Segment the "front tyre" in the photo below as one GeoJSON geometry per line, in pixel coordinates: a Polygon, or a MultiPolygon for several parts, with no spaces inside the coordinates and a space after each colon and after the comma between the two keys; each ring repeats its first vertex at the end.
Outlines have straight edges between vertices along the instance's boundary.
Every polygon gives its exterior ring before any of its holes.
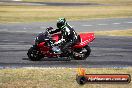
{"type": "Polygon", "coordinates": [[[77,60],[84,60],[90,55],[91,51],[90,47],[87,45],[86,46],[80,49],[75,49],[74,53],[73,54],[74,59],[77,60]]]}
{"type": "Polygon", "coordinates": [[[31,47],[28,51],[27,56],[28,54],[28,58],[32,61],[39,61],[42,57],[40,53],[35,47],[31,47]]]}

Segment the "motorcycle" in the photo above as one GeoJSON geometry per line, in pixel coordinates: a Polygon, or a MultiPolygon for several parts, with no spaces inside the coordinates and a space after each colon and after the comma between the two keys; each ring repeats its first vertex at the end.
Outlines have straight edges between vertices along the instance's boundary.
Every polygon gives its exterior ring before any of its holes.
{"type": "MultiPolygon", "coordinates": [[[[87,45],[95,39],[95,37],[94,33],[80,33],[78,36],[78,40],[76,44],[74,44],[74,46],[68,48],[69,52],[70,53],[66,54],[62,52],[54,53],[52,49],[54,48],[53,44],[59,40],[60,38],[61,40],[61,34],[59,33],[51,35],[47,29],[44,33],[42,33],[38,34],[38,35],[35,39],[35,44],[29,49],[27,54],[28,58],[32,61],[38,61],[42,59],[43,58],[67,58],[69,60],[84,60],[90,55],[91,51],[90,47],[87,45]]],[[[56,49],[60,49],[61,48],[60,46],[56,46],[55,50],[56,49]]]]}

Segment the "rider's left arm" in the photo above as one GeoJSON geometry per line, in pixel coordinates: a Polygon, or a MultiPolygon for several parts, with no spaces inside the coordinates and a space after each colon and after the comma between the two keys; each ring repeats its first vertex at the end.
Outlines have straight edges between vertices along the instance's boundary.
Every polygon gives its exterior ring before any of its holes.
{"type": "Polygon", "coordinates": [[[50,30],[49,33],[52,34],[59,32],[60,32],[60,29],[53,29],[55,30],[50,30]]]}
{"type": "Polygon", "coordinates": [[[64,34],[68,33],[64,30],[61,31],[62,35],[61,39],[57,42],[55,44],[57,45],[65,41],[66,41],[64,36],[66,35],[64,34]]]}
{"type": "Polygon", "coordinates": [[[63,35],[62,37],[59,41],[54,43],[56,45],[57,45],[63,42],[64,41],[66,40],[63,38],[63,35]]]}

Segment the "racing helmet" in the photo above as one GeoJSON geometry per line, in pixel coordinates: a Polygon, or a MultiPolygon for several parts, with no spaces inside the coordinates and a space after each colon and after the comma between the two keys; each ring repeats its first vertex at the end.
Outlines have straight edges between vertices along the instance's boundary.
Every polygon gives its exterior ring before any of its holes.
{"type": "Polygon", "coordinates": [[[67,23],[65,18],[59,18],[57,21],[57,26],[60,30],[61,29],[65,27],[67,23]]]}

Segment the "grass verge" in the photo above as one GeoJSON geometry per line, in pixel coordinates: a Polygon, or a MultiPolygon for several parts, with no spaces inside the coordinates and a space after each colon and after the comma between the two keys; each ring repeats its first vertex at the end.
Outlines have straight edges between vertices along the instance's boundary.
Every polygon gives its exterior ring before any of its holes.
{"type": "MultiPolygon", "coordinates": [[[[44,68],[40,69],[41,68],[33,69],[35,68],[31,69],[19,68],[21,69],[1,69],[0,72],[0,88],[81,88],[100,88],[130,88],[132,85],[132,83],[128,84],[88,84],[81,86],[77,84],[75,79],[77,71],[77,69],[73,68],[54,69],[48,69],[44,68]]],[[[132,75],[132,68],[87,68],[86,73],[93,74],[128,74],[132,75]]]]}
{"type": "Polygon", "coordinates": [[[37,2],[57,2],[62,3],[60,2],[66,3],[75,3],[75,2],[78,3],[95,3],[108,4],[113,4],[124,5],[129,4],[130,5],[131,4],[132,5],[131,1],[132,2],[131,0],[115,0],[117,1],[113,0],[74,0],[75,1],[73,2],[73,0],[23,0],[24,1],[37,2]]]}
{"type": "Polygon", "coordinates": [[[129,29],[125,30],[120,30],[106,31],[97,31],[96,30],[95,35],[99,35],[112,36],[132,36],[132,29],[129,29]]]}
{"type": "Polygon", "coordinates": [[[131,17],[132,15],[132,6],[99,6],[91,7],[87,6],[77,7],[65,7],[49,6],[0,6],[0,23],[4,23],[19,22],[36,22],[51,21],[55,21],[60,17],[64,17],[68,19],[69,20],[86,20],[90,18],[102,18],[125,17],[131,17]]]}
{"type": "MultiPolygon", "coordinates": [[[[92,6],[25,6],[9,5],[11,3],[7,3],[8,5],[0,5],[0,23],[4,23],[19,22],[36,22],[51,21],[55,21],[60,17],[64,17],[68,19],[69,20],[86,20],[92,18],[111,18],[116,17],[114,18],[125,17],[132,17],[132,0],[97,0],[75,0],[74,2],[91,2],[103,4],[108,4],[110,5],[92,6]]],[[[40,1],[49,2],[72,2],[74,1],[72,0],[39,0],[40,1]]],[[[33,1],[37,2],[39,1],[38,0],[23,0],[26,1],[33,1]]]]}

